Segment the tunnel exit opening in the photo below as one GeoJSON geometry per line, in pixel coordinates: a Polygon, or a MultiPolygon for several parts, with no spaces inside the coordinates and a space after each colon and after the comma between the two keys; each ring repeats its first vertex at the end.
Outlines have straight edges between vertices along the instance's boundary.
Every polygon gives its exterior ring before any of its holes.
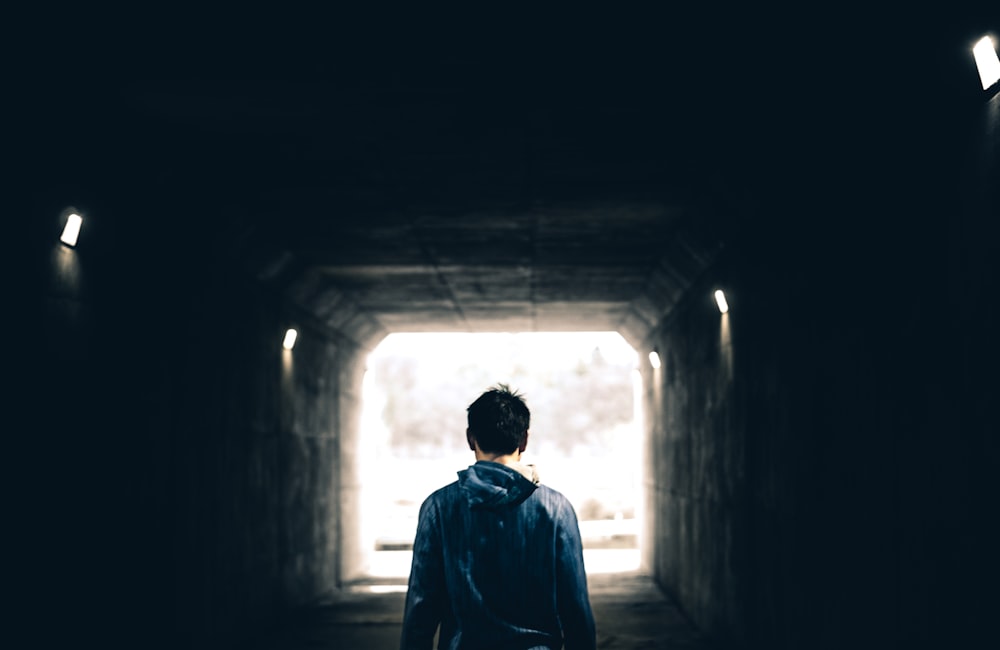
{"type": "Polygon", "coordinates": [[[641,389],[636,351],[616,332],[528,333],[402,333],[389,335],[369,356],[362,389],[362,407],[356,456],[361,489],[357,530],[341,532],[354,535],[359,553],[344,566],[344,575],[357,581],[406,582],[418,512],[422,500],[434,490],[456,480],[456,472],[475,462],[465,440],[466,408],[483,391],[501,382],[522,393],[532,413],[528,447],[522,459],[535,465],[543,482],[567,495],[578,513],[588,573],[632,571],[639,568],[642,427],[640,419],[641,389]]]}

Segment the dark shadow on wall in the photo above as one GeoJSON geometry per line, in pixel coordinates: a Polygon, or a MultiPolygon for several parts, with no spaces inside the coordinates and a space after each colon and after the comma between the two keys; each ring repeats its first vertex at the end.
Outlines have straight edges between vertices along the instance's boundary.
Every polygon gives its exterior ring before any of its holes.
{"type": "Polygon", "coordinates": [[[999,474],[992,408],[996,393],[998,251],[1000,98],[969,91],[937,74],[928,76],[927,96],[903,98],[893,107],[881,102],[837,131],[796,146],[778,186],[763,179],[758,219],[730,244],[648,343],[665,357],[661,371],[645,368],[650,441],[647,494],[653,539],[655,576],[700,628],[727,646],[755,648],[929,647],[981,644],[993,635],[987,624],[995,607],[998,572],[992,479],[999,474]],[[722,317],[710,298],[715,287],[726,289],[732,311],[722,317]]]}
{"type": "Polygon", "coordinates": [[[209,229],[214,212],[224,210],[209,193],[196,208],[172,204],[152,206],[140,200],[141,190],[100,195],[70,189],[40,193],[27,209],[38,224],[37,252],[51,263],[40,269],[44,343],[40,348],[40,393],[51,402],[38,413],[41,436],[30,456],[46,470],[22,468],[38,487],[27,505],[32,534],[24,553],[40,558],[26,579],[26,621],[55,616],[38,604],[67,597],[72,604],[58,608],[67,626],[45,632],[54,640],[63,634],[100,638],[110,646],[216,647],[249,638],[279,622],[286,611],[325,596],[337,584],[340,416],[346,399],[342,385],[359,356],[357,344],[317,325],[285,303],[273,289],[252,280],[240,267],[226,233],[209,229]],[[89,213],[77,250],[63,247],[56,242],[61,200],[89,213]],[[280,348],[285,329],[292,324],[300,329],[298,344],[290,353],[280,348]]]}

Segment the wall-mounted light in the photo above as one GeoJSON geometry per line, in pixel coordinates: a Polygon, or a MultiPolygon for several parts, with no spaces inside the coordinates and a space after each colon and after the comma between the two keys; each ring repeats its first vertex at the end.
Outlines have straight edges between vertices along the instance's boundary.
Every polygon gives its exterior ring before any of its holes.
{"type": "Polygon", "coordinates": [[[724,314],[728,312],[729,308],[724,292],[721,290],[717,290],[713,293],[720,312],[724,314]]]}
{"type": "Polygon", "coordinates": [[[1000,62],[993,41],[990,36],[984,36],[973,46],[973,51],[981,81],[983,90],[987,90],[1000,80],[1000,62]]]}
{"type": "Polygon", "coordinates": [[[291,328],[286,331],[282,346],[286,350],[292,350],[296,342],[298,333],[296,329],[291,328]]]}
{"type": "Polygon", "coordinates": [[[70,213],[59,240],[66,245],[72,247],[76,246],[82,223],[82,217],[75,213],[70,213]]]}
{"type": "Polygon", "coordinates": [[[661,365],[660,359],[658,354],[655,350],[650,352],[648,356],[651,366],[655,369],[659,369],[661,365]]]}

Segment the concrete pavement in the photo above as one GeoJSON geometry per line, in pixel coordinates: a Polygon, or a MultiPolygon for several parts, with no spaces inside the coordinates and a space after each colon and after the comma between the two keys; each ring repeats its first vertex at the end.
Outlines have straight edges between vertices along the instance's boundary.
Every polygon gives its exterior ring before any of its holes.
{"type": "MultiPolygon", "coordinates": [[[[296,614],[283,630],[253,646],[254,650],[300,650],[326,648],[369,650],[397,650],[405,593],[390,586],[362,587],[342,591],[325,604],[296,614]]],[[[626,650],[669,648],[674,649],[707,650],[711,647],[687,621],[676,607],[655,585],[649,577],[634,572],[621,574],[599,574],[589,576],[592,603],[598,630],[598,647],[603,649],[626,650]]]]}

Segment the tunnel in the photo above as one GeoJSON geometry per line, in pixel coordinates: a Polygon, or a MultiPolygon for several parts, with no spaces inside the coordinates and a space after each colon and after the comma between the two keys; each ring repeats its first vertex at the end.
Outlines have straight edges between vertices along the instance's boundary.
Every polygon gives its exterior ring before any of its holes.
{"type": "Polygon", "coordinates": [[[470,28],[459,54],[428,37],[357,50],[293,30],[248,45],[223,29],[210,32],[206,45],[93,60],[73,46],[59,57],[60,77],[33,61],[13,135],[11,278],[28,292],[29,323],[10,310],[20,372],[8,413],[9,538],[15,616],[41,648],[86,638],[113,647],[244,648],[356,580],[359,418],[366,357],[389,333],[617,331],[638,351],[643,429],[641,570],[699,633],[720,648],[979,647],[996,614],[998,580],[996,407],[1000,95],[980,86],[970,48],[992,25],[979,18],[909,25],[906,56],[859,18],[792,31],[761,15],[725,26],[668,15],[647,21],[620,18],[589,30],[550,30],[532,46],[473,47],[481,33],[470,28]],[[75,244],[59,242],[71,214],[83,218],[75,244]],[[291,350],[281,345],[289,328],[299,334],[291,350]]]}

